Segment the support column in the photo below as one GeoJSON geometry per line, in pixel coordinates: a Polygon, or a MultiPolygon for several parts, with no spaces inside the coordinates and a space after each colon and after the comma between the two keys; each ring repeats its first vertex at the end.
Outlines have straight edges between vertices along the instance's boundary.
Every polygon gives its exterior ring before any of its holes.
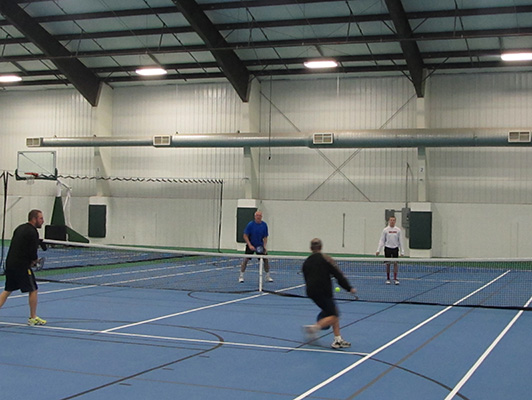
{"type": "Polygon", "coordinates": [[[423,147],[419,147],[417,150],[417,156],[418,172],[417,170],[418,180],[417,184],[418,188],[418,201],[423,202],[427,202],[427,172],[426,153],[426,149],[423,147]]]}
{"type": "MultiPolygon", "coordinates": [[[[92,135],[99,137],[107,137],[112,136],[113,93],[113,88],[103,84],[98,105],[99,106],[93,108],[92,119],[92,135]]],[[[94,176],[108,176],[111,169],[111,164],[109,152],[109,149],[103,149],[99,147],[94,147],[94,176]]],[[[105,196],[109,194],[107,181],[96,181],[97,195],[100,196],[105,196]]]]}
{"type": "MultiPolygon", "coordinates": [[[[242,182],[243,198],[238,200],[236,214],[236,237],[235,246],[237,250],[243,251],[245,248],[245,243],[243,239],[243,231],[248,222],[253,220],[253,214],[258,209],[259,201],[259,184],[260,148],[243,147],[244,167],[244,177],[242,182]]],[[[242,104],[241,125],[241,132],[255,136],[260,132],[260,103],[261,99],[260,92],[260,82],[253,80],[250,87],[249,101],[242,104]]]]}
{"type": "Polygon", "coordinates": [[[417,98],[416,101],[416,128],[422,129],[427,127],[427,118],[425,110],[425,99],[424,97],[422,98],[417,98]]]}
{"type": "MultiPolygon", "coordinates": [[[[109,185],[108,181],[100,180],[96,180],[96,195],[89,198],[88,225],[88,232],[93,242],[104,241],[107,234],[107,221],[109,217],[109,185]]],[[[92,119],[92,135],[99,137],[108,137],[112,136],[113,98],[113,88],[103,84],[98,105],[99,106],[93,108],[92,119]]],[[[111,158],[110,153],[113,149],[107,148],[93,147],[94,168],[93,172],[95,176],[107,176],[111,175],[111,158]]]]}
{"type": "MultiPolygon", "coordinates": [[[[419,147],[417,150],[417,170],[418,202],[414,202],[410,204],[409,228],[409,237],[410,257],[424,258],[428,258],[432,257],[432,204],[428,202],[427,173],[427,156],[425,147],[419,147]]],[[[427,119],[425,103],[425,97],[416,99],[416,127],[420,129],[427,128],[427,119]]]]}
{"type": "MultiPolygon", "coordinates": [[[[242,104],[241,133],[256,135],[260,132],[260,84],[256,79],[251,83],[249,101],[242,104]]],[[[259,186],[258,182],[259,178],[259,162],[260,152],[258,148],[243,147],[244,159],[244,170],[243,189],[244,199],[254,199],[258,198],[259,186]]]]}
{"type": "Polygon", "coordinates": [[[244,196],[245,199],[254,199],[258,198],[259,187],[258,183],[259,179],[259,151],[257,148],[243,147],[244,155],[244,180],[243,184],[244,196]]]}

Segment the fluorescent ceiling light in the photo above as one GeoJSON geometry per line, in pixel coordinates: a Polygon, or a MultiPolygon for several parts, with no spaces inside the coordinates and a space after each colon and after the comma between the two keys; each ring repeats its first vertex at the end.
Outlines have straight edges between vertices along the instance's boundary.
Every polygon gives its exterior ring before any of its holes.
{"type": "Polygon", "coordinates": [[[330,68],[334,68],[338,66],[338,63],[334,60],[310,60],[305,62],[304,61],[304,66],[310,69],[330,68]]]}
{"type": "Polygon", "coordinates": [[[144,68],[139,68],[135,71],[138,75],[145,76],[153,76],[164,75],[168,73],[165,69],[158,67],[145,67],[147,68],[142,67],[144,68]]]}
{"type": "Polygon", "coordinates": [[[18,82],[22,80],[22,78],[16,75],[0,75],[0,82],[5,82],[3,83],[12,82],[18,82]]]}
{"type": "Polygon", "coordinates": [[[532,60],[532,52],[522,52],[520,53],[510,53],[502,54],[500,58],[504,61],[527,61],[532,60]]]}

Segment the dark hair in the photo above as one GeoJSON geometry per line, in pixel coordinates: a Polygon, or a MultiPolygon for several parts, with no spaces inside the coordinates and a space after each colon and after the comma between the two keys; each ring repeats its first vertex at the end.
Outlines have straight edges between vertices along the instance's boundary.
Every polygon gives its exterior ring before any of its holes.
{"type": "Polygon", "coordinates": [[[30,221],[38,217],[39,214],[42,214],[42,211],[35,209],[34,209],[30,211],[28,215],[28,221],[30,221]]]}

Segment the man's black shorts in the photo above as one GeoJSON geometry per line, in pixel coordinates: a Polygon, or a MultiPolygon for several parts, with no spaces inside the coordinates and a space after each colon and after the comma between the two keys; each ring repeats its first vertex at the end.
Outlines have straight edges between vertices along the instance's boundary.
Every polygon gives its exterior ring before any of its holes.
{"type": "Polygon", "coordinates": [[[36,282],[35,277],[31,268],[26,269],[16,268],[7,268],[5,273],[6,277],[5,286],[5,290],[11,292],[18,290],[24,293],[32,292],[38,289],[38,286],[36,282]]]}
{"type": "Polygon", "coordinates": [[[386,258],[398,258],[399,256],[399,248],[391,248],[385,247],[384,250],[384,254],[386,258]]]}
{"type": "Polygon", "coordinates": [[[334,302],[333,298],[324,296],[318,296],[314,297],[311,297],[311,300],[315,302],[315,303],[319,308],[323,310],[322,315],[322,317],[333,316],[339,316],[339,313],[337,308],[334,302]]]}

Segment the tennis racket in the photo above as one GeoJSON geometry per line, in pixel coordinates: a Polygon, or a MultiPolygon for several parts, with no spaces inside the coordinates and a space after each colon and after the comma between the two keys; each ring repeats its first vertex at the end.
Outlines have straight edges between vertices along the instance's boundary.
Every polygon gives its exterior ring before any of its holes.
{"type": "Polygon", "coordinates": [[[32,267],[33,270],[35,271],[39,271],[43,269],[44,267],[45,261],[45,257],[42,257],[38,259],[37,260],[33,266],[32,267]]]}
{"type": "Polygon", "coordinates": [[[339,296],[336,296],[336,300],[341,302],[358,301],[359,299],[358,292],[355,294],[349,293],[345,293],[339,296]]]}

